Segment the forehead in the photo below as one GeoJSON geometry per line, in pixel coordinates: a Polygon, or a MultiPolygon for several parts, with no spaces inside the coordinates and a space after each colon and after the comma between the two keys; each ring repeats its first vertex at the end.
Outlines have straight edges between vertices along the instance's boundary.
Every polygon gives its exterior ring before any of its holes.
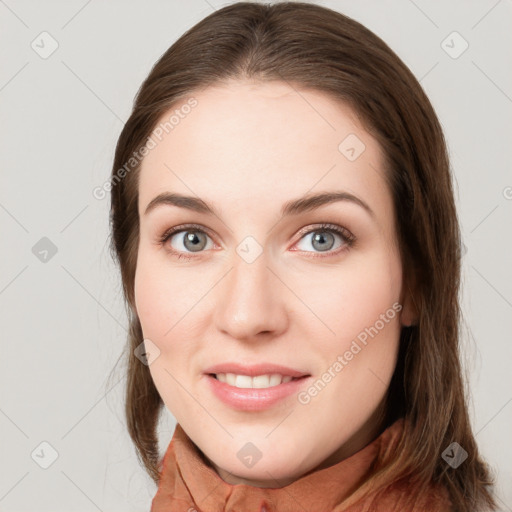
{"type": "Polygon", "coordinates": [[[276,209],[288,198],[314,192],[341,188],[355,194],[365,194],[369,201],[378,201],[378,197],[368,197],[381,191],[384,185],[381,148],[375,139],[365,131],[354,112],[345,104],[319,91],[306,90],[284,82],[253,82],[233,81],[195,93],[175,105],[161,117],[152,136],[155,145],[143,159],[139,184],[139,209],[141,213],[155,195],[168,191],[197,195],[214,203],[231,199],[238,204],[255,207],[262,206],[261,199],[277,201],[276,209]]]}

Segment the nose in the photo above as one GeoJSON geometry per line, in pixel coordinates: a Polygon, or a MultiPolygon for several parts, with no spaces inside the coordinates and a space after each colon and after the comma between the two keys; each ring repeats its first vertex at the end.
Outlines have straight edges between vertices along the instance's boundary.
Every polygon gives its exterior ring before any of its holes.
{"type": "Polygon", "coordinates": [[[233,266],[219,285],[217,295],[215,299],[215,312],[214,317],[217,329],[224,334],[236,339],[246,341],[261,340],[262,336],[269,338],[276,337],[288,327],[288,316],[285,304],[290,299],[289,292],[277,275],[276,271],[270,268],[264,252],[254,261],[249,263],[235,253],[233,260],[233,266]]]}

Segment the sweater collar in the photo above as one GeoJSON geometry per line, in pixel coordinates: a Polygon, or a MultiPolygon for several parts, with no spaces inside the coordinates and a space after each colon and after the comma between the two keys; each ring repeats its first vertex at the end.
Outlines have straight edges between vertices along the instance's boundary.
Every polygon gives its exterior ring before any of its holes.
{"type": "Polygon", "coordinates": [[[376,478],[368,479],[379,468],[386,464],[403,430],[403,419],[399,419],[387,428],[368,445],[348,458],[332,466],[308,473],[285,487],[277,488],[262,488],[241,484],[230,484],[221,479],[204,455],[188,436],[179,424],[176,425],[173,437],[164,456],[162,473],[157,492],[152,503],[151,512],[241,512],[296,512],[300,510],[327,510],[332,511],[345,510],[365,495],[376,482],[376,478]]]}

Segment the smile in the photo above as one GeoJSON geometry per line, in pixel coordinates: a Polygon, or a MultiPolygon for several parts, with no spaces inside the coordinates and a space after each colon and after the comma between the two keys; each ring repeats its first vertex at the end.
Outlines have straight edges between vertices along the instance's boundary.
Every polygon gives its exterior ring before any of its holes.
{"type": "Polygon", "coordinates": [[[267,374],[255,376],[253,377],[246,375],[230,373],[216,373],[218,374],[213,374],[216,379],[222,382],[238,388],[254,388],[263,389],[280,385],[280,384],[289,382],[294,379],[293,377],[288,375],[284,376],[280,374],[267,374]]]}
{"type": "Polygon", "coordinates": [[[270,408],[279,402],[296,395],[309,384],[312,379],[311,375],[299,377],[283,376],[279,374],[268,374],[251,377],[246,375],[229,373],[220,373],[218,374],[208,374],[204,375],[210,393],[218,400],[232,409],[249,412],[262,411],[270,408]],[[229,384],[234,380],[235,384],[229,384]],[[222,381],[224,377],[226,381],[222,381]]]}

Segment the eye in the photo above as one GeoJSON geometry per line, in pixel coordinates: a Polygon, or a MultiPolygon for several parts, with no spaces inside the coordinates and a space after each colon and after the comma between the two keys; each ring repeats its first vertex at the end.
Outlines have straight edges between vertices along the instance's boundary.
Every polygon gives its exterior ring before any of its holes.
{"type": "MultiPolygon", "coordinates": [[[[355,238],[353,234],[345,228],[334,224],[321,224],[314,228],[307,231],[302,231],[300,240],[296,245],[306,239],[306,244],[311,244],[316,251],[311,251],[299,246],[299,250],[305,252],[312,252],[327,253],[326,255],[316,254],[311,257],[324,257],[333,256],[349,249],[355,243],[355,238]],[[335,243],[336,237],[341,240],[340,244],[333,252],[332,248],[335,243]]],[[[196,257],[193,253],[199,253],[212,248],[212,244],[208,245],[208,242],[211,238],[206,230],[198,225],[180,225],[167,230],[160,238],[159,243],[163,246],[170,240],[170,245],[169,252],[178,258],[192,259],[196,257]]]]}
{"type": "Polygon", "coordinates": [[[171,247],[170,252],[180,258],[192,259],[194,256],[188,256],[187,252],[193,253],[212,248],[207,243],[210,237],[200,226],[192,225],[188,225],[186,226],[176,226],[165,232],[161,237],[160,242],[162,245],[166,244],[168,240],[171,240],[171,247]]]}
{"type": "Polygon", "coordinates": [[[305,241],[305,243],[301,248],[299,245],[299,250],[307,252],[320,252],[329,253],[325,256],[320,254],[313,255],[313,257],[324,257],[336,255],[352,247],[355,241],[354,235],[345,228],[332,224],[321,224],[321,225],[304,233],[299,242],[305,241]],[[313,247],[316,251],[309,251],[303,246],[308,245],[313,247]],[[333,251],[336,241],[336,237],[342,241],[333,251]]]}

